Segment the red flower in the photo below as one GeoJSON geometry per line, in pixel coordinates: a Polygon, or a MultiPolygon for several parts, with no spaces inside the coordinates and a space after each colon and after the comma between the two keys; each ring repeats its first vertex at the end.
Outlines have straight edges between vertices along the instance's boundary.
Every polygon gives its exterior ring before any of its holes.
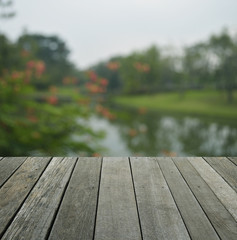
{"type": "Polygon", "coordinates": [[[51,96],[47,98],[47,102],[52,105],[56,105],[58,102],[58,98],[55,96],[51,96]]]}
{"type": "Polygon", "coordinates": [[[37,61],[35,65],[36,75],[39,77],[42,75],[45,70],[46,66],[45,68],[45,63],[42,61],[37,61]]]}
{"type": "Polygon", "coordinates": [[[22,77],[22,73],[20,72],[18,72],[14,71],[11,76],[12,79],[18,79],[22,77]]]}
{"type": "Polygon", "coordinates": [[[139,72],[142,68],[142,64],[138,62],[136,62],[135,64],[134,62],[134,66],[139,72]]]}
{"type": "Polygon", "coordinates": [[[108,69],[113,70],[117,70],[120,66],[121,65],[117,62],[108,62],[110,63],[106,63],[108,64],[106,65],[108,69]]]}
{"type": "Polygon", "coordinates": [[[88,71],[88,73],[90,80],[94,81],[94,83],[97,79],[97,76],[95,72],[93,71],[88,71]]]}
{"type": "Polygon", "coordinates": [[[100,84],[104,86],[107,86],[108,84],[108,80],[104,78],[103,77],[100,81],[100,84]]]}
{"type": "Polygon", "coordinates": [[[27,68],[31,69],[35,67],[35,62],[31,60],[32,61],[27,62],[27,68]]]}

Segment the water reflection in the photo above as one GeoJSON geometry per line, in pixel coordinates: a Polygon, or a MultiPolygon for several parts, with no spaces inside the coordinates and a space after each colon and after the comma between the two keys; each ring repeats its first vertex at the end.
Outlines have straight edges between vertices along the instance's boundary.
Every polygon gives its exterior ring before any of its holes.
{"type": "Polygon", "coordinates": [[[101,143],[107,150],[101,155],[114,156],[198,156],[202,155],[209,156],[233,156],[237,154],[237,127],[210,122],[211,123],[199,118],[189,117],[183,117],[160,115],[157,113],[149,113],[143,114],[130,111],[120,111],[117,112],[117,119],[112,121],[96,116],[92,117],[90,121],[92,128],[99,130],[103,130],[106,132],[106,136],[101,143]]]}

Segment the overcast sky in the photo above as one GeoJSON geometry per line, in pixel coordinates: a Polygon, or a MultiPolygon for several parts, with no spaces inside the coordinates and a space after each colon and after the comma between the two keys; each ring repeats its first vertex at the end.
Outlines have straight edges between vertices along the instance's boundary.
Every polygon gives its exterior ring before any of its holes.
{"type": "Polygon", "coordinates": [[[15,18],[7,21],[0,21],[0,30],[7,34],[14,41],[26,28],[29,33],[40,33],[50,35],[56,34],[66,42],[71,51],[71,58],[77,66],[84,67],[118,54],[126,54],[134,50],[140,50],[148,47],[152,44],[161,45],[172,45],[181,46],[207,39],[210,34],[219,32],[225,27],[237,32],[237,0],[116,0],[118,1],[110,0],[14,0],[14,8],[17,14],[15,18]]]}

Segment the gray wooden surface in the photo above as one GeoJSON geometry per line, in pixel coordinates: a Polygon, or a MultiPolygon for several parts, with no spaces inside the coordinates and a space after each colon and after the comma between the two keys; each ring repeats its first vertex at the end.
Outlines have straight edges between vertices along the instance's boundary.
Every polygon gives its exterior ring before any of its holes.
{"type": "Polygon", "coordinates": [[[206,157],[205,159],[211,166],[213,168],[231,185],[231,187],[235,189],[236,192],[237,190],[237,169],[234,163],[229,160],[228,158],[222,157],[206,157]]]}
{"type": "Polygon", "coordinates": [[[236,222],[231,214],[219,200],[214,193],[191,164],[189,162],[185,157],[180,159],[174,159],[177,166],[190,188],[202,207],[204,211],[210,220],[212,224],[221,238],[227,240],[236,240],[237,232],[237,227],[236,222]]]}
{"type": "Polygon", "coordinates": [[[144,240],[163,239],[190,239],[189,235],[183,222],[180,214],[177,208],[168,186],[164,178],[157,162],[155,159],[141,158],[131,158],[131,163],[136,195],[137,196],[138,208],[139,213],[141,222],[143,237],[144,240]]]}
{"type": "Polygon", "coordinates": [[[26,159],[26,157],[19,157],[15,158],[7,157],[0,161],[0,188],[4,183],[16,170],[26,159]]]}
{"type": "Polygon", "coordinates": [[[26,197],[31,190],[34,185],[49,162],[50,158],[28,158],[21,166],[18,170],[5,184],[0,190],[0,237],[4,230],[24,201],[26,197]]]}
{"type": "Polygon", "coordinates": [[[95,240],[128,239],[130,240],[141,239],[141,235],[139,225],[138,216],[131,174],[129,164],[128,158],[104,158],[103,161],[101,177],[101,182],[98,205],[98,209],[96,223],[95,236],[95,240]]]}
{"type": "Polygon", "coordinates": [[[231,160],[236,166],[237,164],[237,157],[228,157],[230,161],[231,160]]]}
{"type": "Polygon", "coordinates": [[[59,239],[83,239],[87,240],[98,239],[120,240],[129,239],[133,240],[174,239],[209,239],[237,239],[237,194],[236,190],[237,174],[236,158],[231,157],[213,158],[208,157],[176,158],[121,157],[113,158],[95,158],[75,157],[71,158],[57,157],[24,157],[20,158],[12,157],[0,158],[0,239],[35,239],[39,240],[48,239],[52,240],[59,239]]]}
{"type": "Polygon", "coordinates": [[[78,161],[67,190],[56,218],[55,223],[52,229],[49,239],[53,240],[54,239],[68,239],[72,240],[81,239],[92,239],[94,230],[96,211],[98,190],[99,186],[99,182],[101,166],[101,159],[97,158],[80,158],[78,161]]]}

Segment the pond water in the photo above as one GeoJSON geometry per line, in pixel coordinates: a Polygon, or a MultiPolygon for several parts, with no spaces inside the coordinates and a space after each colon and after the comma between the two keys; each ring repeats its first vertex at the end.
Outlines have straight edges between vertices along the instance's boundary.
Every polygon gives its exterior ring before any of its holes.
{"type": "Polygon", "coordinates": [[[198,117],[184,116],[176,116],[168,114],[153,113],[131,110],[119,109],[121,110],[116,110],[116,120],[110,120],[97,116],[93,116],[90,120],[90,126],[96,130],[102,130],[106,133],[104,139],[100,140],[101,146],[105,148],[100,154],[104,156],[237,156],[237,124],[229,124],[226,122],[220,122],[216,120],[204,119],[198,117]]]}

